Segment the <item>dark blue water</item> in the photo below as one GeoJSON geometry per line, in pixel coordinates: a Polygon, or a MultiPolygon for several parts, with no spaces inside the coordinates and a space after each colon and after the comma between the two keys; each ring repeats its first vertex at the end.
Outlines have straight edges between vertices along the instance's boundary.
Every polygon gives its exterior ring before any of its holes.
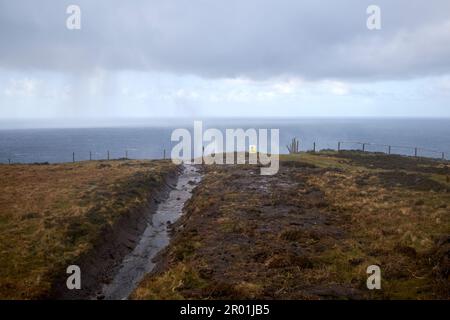
{"type": "MultiPolygon", "coordinates": [[[[442,151],[448,160],[450,154],[450,119],[437,120],[429,119],[329,119],[249,120],[217,119],[213,120],[204,120],[204,128],[214,127],[220,129],[276,128],[280,130],[280,153],[287,153],[286,146],[293,137],[299,138],[301,150],[311,150],[315,141],[317,149],[336,149],[339,141],[356,141],[392,145],[392,153],[414,155],[414,147],[424,148],[418,150],[419,156],[440,157],[442,151]],[[395,146],[408,146],[413,148],[399,148],[395,146]],[[423,149],[435,150],[436,152],[427,151],[423,149]]],[[[108,149],[111,159],[125,157],[127,151],[128,158],[141,159],[155,159],[163,157],[163,150],[166,149],[169,157],[171,148],[177,143],[170,141],[172,131],[176,128],[184,127],[191,130],[193,125],[192,120],[183,124],[179,123],[175,126],[146,125],[104,128],[29,129],[16,129],[0,130],[0,162],[7,163],[9,158],[13,163],[50,162],[70,162],[75,151],[75,160],[89,160],[91,151],[92,159],[106,159],[108,149]]],[[[388,151],[386,146],[366,145],[366,151],[388,151]]],[[[342,144],[342,148],[350,149],[361,148],[360,144],[342,144]]]]}

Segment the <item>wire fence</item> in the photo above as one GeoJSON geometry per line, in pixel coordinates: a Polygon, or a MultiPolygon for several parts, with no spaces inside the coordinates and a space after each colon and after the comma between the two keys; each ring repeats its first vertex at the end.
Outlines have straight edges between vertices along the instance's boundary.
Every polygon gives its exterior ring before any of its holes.
{"type": "Polygon", "coordinates": [[[339,141],[337,145],[337,151],[346,150],[354,150],[356,148],[350,149],[345,149],[345,146],[351,145],[353,146],[357,145],[360,147],[355,150],[359,150],[364,152],[369,151],[368,148],[371,147],[377,147],[376,150],[369,150],[374,152],[374,151],[389,154],[387,155],[393,154],[408,155],[416,157],[441,158],[439,159],[445,160],[445,152],[439,151],[437,150],[420,147],[404,146],[383,144],[377,143],[362,142],[354,141],[339,141]],[[395,151],[400,149],[401,150],[407,150],[411,152],[395,153],[395,151]]]}
{"type": "MultiPolygon", "coordinates": [[[[168,159],[169,154],[163,149],[159,148],[150,154],[146,154],[134,148],[118,151],[114,151],[106,150],[102,152],[96,151],[81,152],[81,151],[54,155],[50,161],[48,157],[41,158],[40,155],[33,156],[22,154],[11,155],[6,158],[0,159],[0,162],[9,164],[26,163],[56,163],[101,160],[116,160],[120,159],[124,160],[135,159],[168,159]]],[[[338,141],[336,145],[337,149],[328,147],[327,149],[340,151],[349,150],[356,150],[364,152],[379,152],[391,155],[391,154],[430,158],[435,158],[447,161],[445,152],[428,148],[386,144],[354,141],[338,141]]],[[[313,141],[312,149],[305,151],[312,151],[316,153],[318,144],[313,141]]]]}
{"type": "Polygon", "coordinates": [[[0,163],[12,164],[29,163],[61,163],[100,160],[116,160],[147,159],[167,159],[166,153],[166,149],[162,149],[159,156],[153,151],[152,155],[148,155],[136,149],[126,149],[122,151],[116,151],[106,150],[103,152],[96,151],[80,152],[82,151],[67,153],[69,152],[54,154],[51,156],[42,156],[42,154],[18,153],[19,154],[10,155],[0,161],[0,163]]]}

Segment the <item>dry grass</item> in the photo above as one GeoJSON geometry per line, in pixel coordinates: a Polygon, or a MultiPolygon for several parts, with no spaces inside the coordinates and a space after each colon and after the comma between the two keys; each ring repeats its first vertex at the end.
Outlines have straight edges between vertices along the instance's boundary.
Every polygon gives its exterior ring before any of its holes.
{"type": "Polygon", "coordinates": [[[0,165],[0,299],[28,299],[45,297],[50,290],[54,276],[64,270],[67,264],[92,248],[100,232],[105,228],[114,224],[117,218],[132,211],[145,207],[153,187],[161,186],[167,174],[175,171],[175,166],[168,161],[125,161],[98,161],[48,165],[0,165]]]}
{"type": "MultiPolygon", "coordinates": [[[[433,252],[437,239],[450,235],[450,218],[449,214],[450,198],[450,184],[446,183],[446,176],[450,171],[449,164],[419,159],[426,163],[430,173],[421,173],[423,166],[417,166],[417,160],[412,158],[395,159],[405,164],[399,168],[390,168],[388,163],[381,167],[371,164],[371,154],[358,154],[357,164],[353,170],[348,169],[340,172],[329,172],[319,177],[311,177],[308,182],[324,191],[327,201],[337,210],[349,216],[348,228],[352,235],[339,250],[332,249],[327,251],[331,262],[359,261],[357,265],[349,267],[346,273],[336,273],[342,276],[350,278],[359,273],[362,278],[366,269],[360,267],[370,264],[380,265],[383,272],[383,290],[373,292],[373,297],[409,299],[449,298],[448,277],[435,274],[436,266],[429,262],[433,260],[429,253],[433,252]],[[368,164],[366,168],[360,167],[363,163],[368,164]],[[441,171],[442,168],[447,168],[447,171],[441,171]],[[440,185],[434,182],[440,180],[440,185]]],[[[384,156],[384,161],[389,162],[389,157],[384,156]]],[[[351,155],[346,155],[350,160],[351,155]]]]}
{"type": "Polygon", "coordinates": [[[186,207],[186,214],[175,227],[177,231],[161,262],[159,272],[147,276],[132,296],[137,299],[163,299],[178,298],[209,299],[214,298],[237,299],[381,299],[450,299],[449,261],[450,217],[448,213],[450,204],[449,163],[422,159],[355,153],[333,153],[329,152],[282,156],[280,172],[275,176],[260,177],[258,168],[251,166],[207,166],[205,178],[186,207]],[[373,264],[379,265],[382,273],[382,290],[371,291],[366,288],[366,268],[373,264]],[[438,239],[444,239],[440,246],[436,243],[438,239]]]}

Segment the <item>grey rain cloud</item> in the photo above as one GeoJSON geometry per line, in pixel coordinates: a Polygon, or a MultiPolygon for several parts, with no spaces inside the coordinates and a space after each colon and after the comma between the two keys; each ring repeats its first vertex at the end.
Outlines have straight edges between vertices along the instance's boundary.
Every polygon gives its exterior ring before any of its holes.
{"type": "Polygon", "coordinates": [[[100,0],[46,1],[0,0],[0,68],[15,70],[44,70],[76,74],[91,71],[95,69],[161,71],[177,74],[193,74],[205,77],[246,77],[260,79],[282,76],[296,76],[308,79],[332,78],[353,80],[400,79],[450,73],[450,0],[372,0],[312,1],[284,0],[200,0],[180,1],[168,0],[154,1],[142,0],[124,1],[100,0]],[[382,15],[382,30],[370,32],[366,27],[366,7],[371,4],[380,5],[382,15]],[[81,6],[81,30],[71,31],[66,28],[66,8],[70,3],[81,6]]]}

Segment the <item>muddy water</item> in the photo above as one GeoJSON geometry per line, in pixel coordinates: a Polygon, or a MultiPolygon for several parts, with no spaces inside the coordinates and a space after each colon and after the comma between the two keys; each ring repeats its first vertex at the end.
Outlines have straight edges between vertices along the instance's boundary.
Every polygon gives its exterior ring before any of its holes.
{"type": "Polygon", "coordinates": [[[133,251],[125,257],[117,273],[110,284],[104,286],[102,292],[101,297],[107,299],[126,299],[146,273],[150,273],[155,265],[152,261],[156,254],[168,245],[170,240],[169,231],[170,224],[175,222],[181,215],[184,204],[191,196],[192,189],[201,181],[201,176],[196,167],[186,165],[179,177],[175,189],[171,190],[167,199],[159,204],[155,213],[150,216],[150,220],[139,242],[133,251]]]}

